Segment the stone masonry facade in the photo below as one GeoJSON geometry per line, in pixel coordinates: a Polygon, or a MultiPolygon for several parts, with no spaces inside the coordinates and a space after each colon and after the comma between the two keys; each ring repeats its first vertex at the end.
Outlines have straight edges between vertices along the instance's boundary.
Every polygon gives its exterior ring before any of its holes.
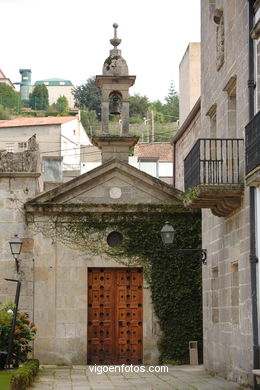
{"type": "MultiPolygon", "coordinates": [[[[249,206],[249,189],[245,186],[241,205],[225,217],[214,216],[209,208],[202,208],[202,247],[206,249],[208,255],[207,264],[203,266],[203,303],[204,363],[206,369],[243,385],[251,385],[253,381],[252,372],[253,360],[252,312],[250,271],[249,206]]],[[[201,97],[183,123],[173,141],[175,153],[175,184],[177,189],[184,190],[184,166],[183,161],[199,138],[229,139],[244,139],[244,131],[249,118],[248,109],[248,1],[201,0],[201,38],[201,97]]],[[[244,179],[244,154],[242,153],[239,165],[240,174],[244,179]]]]}
{"type": "MultiPolygon", "coordinates": [[[[252,327],[249,246],[249,191],[246,187],[241,207],[227,217],[216,217],[207,209],[202,210],[202,229],[203,245],[208,251],[208,261],[207,266],[203,268],[203,299],[204,321],[204,364],[207,369],[242,384],[252,383],[252,327]]],[[[248,92],[247,88],[248,72],[248,1],[233,1],[215,0],[214,5],[216,10],[221,10],[221,19],[224,24],[223,64],[216,66],[220,48],[215,46],[218,39],[219,27],[212,11],[212,3],[207,0],[202,0],[202,40],[201,44],[202,56],[201,121],[201,136],[207,138],[244,138],[244,128],[248,121],[248,92]]],[[[240,161],[240,167],[244,167],[244,161],[240,161]]]]}
{"type": "Polygon", "coordinates": [[[1,213],[0,230],[0,234],[1,238],[0,243],[1,252],[0,263],[0,274],[1,286],[0,301],[14,300],[16,284],[4,280],[4,278],[18,279],[15,269],[15,263],[10,251],[9,240],[14,234],[18,234],[23,241],[23,245],[22,252],[20,256],[22,266],[21,271],[22,285],[19,306],[20,310],[28,312],[32,321],[34,317],[33,307],[34,303],[34,262],[33,249],[34,239],[27,227],[24,216],[23,204],[28,198],[32,198],[38,193],[42,187],[39,173],[31,172],[8,173],[0,172],[0,209],[1,213]]]}

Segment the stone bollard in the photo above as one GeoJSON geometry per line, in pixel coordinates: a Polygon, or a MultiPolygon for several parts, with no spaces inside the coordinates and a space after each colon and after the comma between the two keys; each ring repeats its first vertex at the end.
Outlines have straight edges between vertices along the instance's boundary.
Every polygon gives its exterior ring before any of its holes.
{"type": "Polygon", "coordinates": [[[190,365],[197,365],[199,364],[198,359],[198,342],[196,341],[190,341],[189,344],[190,363],[190,365]]]}

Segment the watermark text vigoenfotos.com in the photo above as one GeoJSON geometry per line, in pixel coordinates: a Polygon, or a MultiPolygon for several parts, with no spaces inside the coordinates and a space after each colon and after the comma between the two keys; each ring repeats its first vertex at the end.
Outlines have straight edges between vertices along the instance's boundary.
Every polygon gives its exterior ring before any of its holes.
{"type": "Polygon", "coordinates": [[[128,365],[123,364],[121,365],[95,365],[97,364],[88,366],[88,368],[92,374],[93,373],[99,374],[106,373],[157,373],[168,373],[168,366],[153,366],[133,365],[134,364],[128,365]]]}

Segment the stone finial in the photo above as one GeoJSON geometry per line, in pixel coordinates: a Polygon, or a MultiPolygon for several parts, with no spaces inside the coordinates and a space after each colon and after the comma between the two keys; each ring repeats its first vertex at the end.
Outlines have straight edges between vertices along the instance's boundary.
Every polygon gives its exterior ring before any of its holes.
{"type": "Polygon", "coordinates": [[[117,49],[117,47],[121,42],[121,38],[120,40],[117,36],[117,32],[118,24],[116,23],[113,24],[114,32],[114,36],[110,41],[110,42],[114,47],[114,49],[117,49]]]}
{"type": "Polygon", "coordinates": [[[33,136],[29,138],[28,143],[28,149],[30,152],[34,152],[39,150],[39,145],[36,140],[36,134],[33,135],[33,136]]]}

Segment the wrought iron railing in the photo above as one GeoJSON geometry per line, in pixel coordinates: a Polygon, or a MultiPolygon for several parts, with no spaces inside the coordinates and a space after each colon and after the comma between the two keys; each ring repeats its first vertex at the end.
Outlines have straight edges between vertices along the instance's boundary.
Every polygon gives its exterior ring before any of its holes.
{"type": "Polygon", "coordinates": [[[246,174],[247,174],[254,169],[259,165],[260,165],[260,110],[248,124],[245,129],[245,138],[246,160],[246,174]]]}
{"type": "Polygon", "coordinates": [[[222,184],[237,184],[242,182],[243,178],[243,139],[226,139],[204,138],[198,140],[184,160],[184,172],[185,192],[186,192],[193,187],[200,184],[211,184],[215,185],[222,184]]]}

